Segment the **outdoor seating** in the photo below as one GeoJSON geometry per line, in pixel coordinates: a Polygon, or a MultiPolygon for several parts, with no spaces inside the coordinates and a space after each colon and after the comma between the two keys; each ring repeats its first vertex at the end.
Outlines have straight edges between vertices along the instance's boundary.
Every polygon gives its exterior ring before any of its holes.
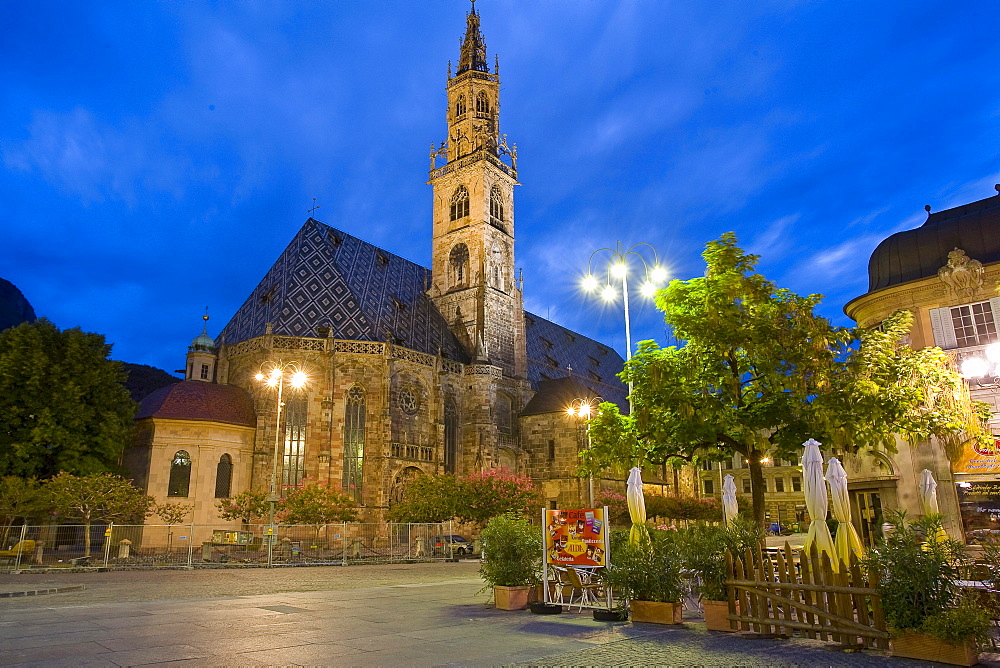
{"type": "Polygon", "coordinates": [[[585,605],[593,605],[597,603],[599,598],[603,596],[604,592],[604,587],[602,583],[591,582],[591,573],[581,571],[572,567],[568,567],[565,571],[567,582],[572,587],[572,591],[568,607],[572,608],[574,604],[574,598],[576,598],[576,603],[581,611],[585,605]]]}

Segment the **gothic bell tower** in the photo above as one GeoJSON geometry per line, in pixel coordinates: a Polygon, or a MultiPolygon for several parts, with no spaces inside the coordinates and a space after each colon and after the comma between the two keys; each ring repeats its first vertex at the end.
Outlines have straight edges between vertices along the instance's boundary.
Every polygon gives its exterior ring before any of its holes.
{"type": "Polygon", "coordinates": [[[505,376],[522,377],[526,374],[523,329],[523,309],[521,293],[514,274],[514,230],[513,189],[516,183],[516,151],[499,132],[499,60],[491,73],[474,0],[468,18],[457,70],[453,77],[449,63],[447,87],[447,140],[431,148],[430,184],[433,188],[433,247],[431,295],[452,328],[477,363],[489,363],[502,368],[505,376]],[[447,160],[443,167],[436,166],[439,158],[447,160]]]}

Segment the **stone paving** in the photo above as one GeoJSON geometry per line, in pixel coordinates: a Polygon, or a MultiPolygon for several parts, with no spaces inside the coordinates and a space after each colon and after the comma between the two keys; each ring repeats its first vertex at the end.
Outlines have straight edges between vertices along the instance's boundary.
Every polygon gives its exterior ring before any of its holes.
{"type": "Polygon", "coordinates": [[[164,664],[202,666],[294,665],[309,666],[487,666],[506,665],[551,666],[661,665],[666,666],[918,666],[920,662],[892,659],[881,653],[840,653],[812,640],[755,640],[706,631],[703,624],[692,618],[680,628],[643,624],[594,622],[588,612],[539,617],[528,612],[502,612],[489,606],[473,563],[271,569],[240,569],[0,575],[0,592],[36,590],[36,596],[0,598],[0,665],[77,666],[131,666],[164,664]]]}

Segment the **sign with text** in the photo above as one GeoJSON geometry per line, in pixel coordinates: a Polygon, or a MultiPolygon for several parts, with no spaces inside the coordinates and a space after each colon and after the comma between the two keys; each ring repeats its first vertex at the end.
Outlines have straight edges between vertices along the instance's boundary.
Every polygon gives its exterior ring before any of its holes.
{"type": "Polygon", "coordinates": [[[562,566],[598,567],[607,566],[606,537],[608,529],[603,508],[585,509],[545,510],[544,522],[545,526],[545,550],[547,563],[562,566]]]}
{"type": "Polygon", "coordinates": [[[996,439],[994,443],[985,447],[966,444],[961,455],[952,467],[954,473],[1000,473],[1000,439],[996,439]]]}

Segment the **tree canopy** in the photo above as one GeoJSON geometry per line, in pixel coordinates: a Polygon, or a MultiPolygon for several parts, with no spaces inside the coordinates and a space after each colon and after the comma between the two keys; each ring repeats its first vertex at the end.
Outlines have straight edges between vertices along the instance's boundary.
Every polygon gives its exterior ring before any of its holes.
{"type": "Polygon", "coordinates": [[[732,232],[706,245],[706,275],[685,281],[675,280],[657,295],[656,303],[682,345],[662,348],[652,341],[642,341],[621,376],[633,385],[631,415],[622,415],[613,404],[605,404],[591,423],[592,448],[583,454],[585,471],[653,463],[716,460],[738,454],[749,463],[755,520],[764,521],[764,484],[761,460],[766,457],[797,458],[808,437],[847,452],[882,449],[894,452],[897,433],[914,442],[936,435],[952,447],[969,439],[987,439],[985,406],[972,404],[963,381],[949,366],[946,355],[937,349],[913,350],[905,342],[913,316],[902,311],[871,330],[836,327],[813,311],[821,295],[803,297],[776,286],[754,270],[759,257],[741,251],[732,232]]]}
{"type": "Polygon", "coordinates": [[[391,521],[404,522],[441,522],[451,519],[483,526],[492,518],[509,512],[524,514],[540,502],[538,493],[529,477],[517,474],[503,468],[474,473],[460,477],[448,474],[418,476],[407,485],[402,502],[390,510],[388,516],[391,521]]]}
{"type": "Polygon", "coordinates": [[[122,477],[107,473],[78,476],[62,472],[43,484],[43,493],[53,511],[63,518],[80,521],[84,526],[85,554],[90,555],[90,525],[95,522],[140,523],[151,511],[154,501],[152,497],[143,493],[122,477]]]}
{"type": "Polygon", "coordinates": [[[111,348],[102,336],[75,328],[61,331],[45,318],[0,332],[0,474],[24,477],[49,478],[62,471],[81,475],[116,470],[123,449],[130,435],[136,407],[123,385],[124,375],[121,363],[108,359],[111,348]]]}

